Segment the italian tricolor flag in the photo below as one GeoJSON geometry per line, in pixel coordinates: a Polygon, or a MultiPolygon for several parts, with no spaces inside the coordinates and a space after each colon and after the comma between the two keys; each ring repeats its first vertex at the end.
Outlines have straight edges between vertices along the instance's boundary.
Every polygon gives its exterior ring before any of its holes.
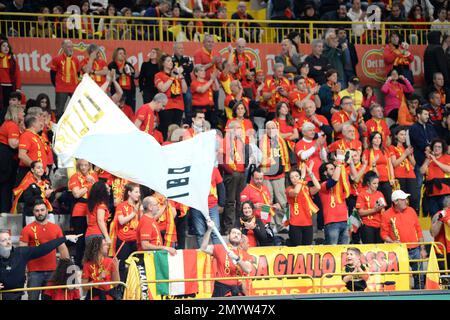
{"type": "MultiPolygon", "coordinates": [[[[154,252],[154,260],[156,280],[188,279],[193,279],[197,278],[197,250],[194,249],[190,250],[177,250],[177,254],[175,256],[171,256],[167,251],[158,251],[154,252]]],[[[193,282],[179,282],[157,283],[156,288],[158,295],[185,295],[198,292],[198,281],[193,282]]]]}

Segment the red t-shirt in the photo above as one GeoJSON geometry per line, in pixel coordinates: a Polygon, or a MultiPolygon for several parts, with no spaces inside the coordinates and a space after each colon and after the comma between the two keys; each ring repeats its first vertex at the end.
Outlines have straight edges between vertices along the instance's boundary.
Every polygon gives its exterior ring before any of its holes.
{"type": "MultiPolygon", "coordinates": [[[[40,136],[32,131],[27,129],[24,133],[20,135],[19,142],[19,150],[26,150],[29,158],[33,161],[38,161],[42,162],[44,168],[46,168],[48,164],[47,158],[46,147],[40,136]]],[[[26,167],[25,163],[21,159],[19,165],[19,166],[26,167]]]]}
{"type": "MultiPolygon", "coordinates": [[[[268,205],[272,204],[271,196],[268,188],[264,184],[259,188],[252,183],[249,183],[240,194],[240,200],[242,204],[245,201],[251,201],[255,204],[258,203],[262,203],[268,205]]],[[[262,219],[261,216],[261,209],[256,209],[255,207],[254,214],[255,216],[261,219],[261,221],[265,224],[271,222],[271,214],[268,214],[268,219],[262,219]]],[[[273,212],[273,210],[270,211],[273,212]]]]}
{"type": "MultiPolygon", "coordinates": [[[[72,212],[72,217],[88,216],[87,202],[86,202],[93,184],[88,182],[86,177],[80,173],[76,171],[70,178],[68,184],[68,190],[71,191],[76,187],[81,188],[87,187],[88,191],[82,198],[85,202],[77,202],[74,206],[72,212]]],[[[94,181],[98,181],[98,177],[94,172],[89,174],[96,180],[94,181]]]]}
{"type": "MultiPolygon", "coordinates": [[[[388,162],[390,159],[390,154],[388,150],[385,150],[384,154],[381,150],[373,150],[373,155],[374,159],[376,159],[378,155],[378,159],[376,162],[376,167],[378,174],[380,182],[388,182],[389,180],[388,162]]],[[[372,164],[372,160],[370,154],[372,154],[370,150],[366,149],[363,154],[368,163],[368,167],[371,168],[372,164]]]]}
{"type": "MultiPolygon", "coordinates": [[[[426,174],[426,180],[429,181],[435,179],[440,179],[449,178],[450,174],[446,174],[442,169],[438,167],[439,166],[433,162],[435,161],[431,161],[427,171],[426,174]]],[[[437,196],[450,194],[450,186],[444,183],[442,183],[442,189],[439,189],[435,186],[433,186],[432,193],[428,195],[430,196],[437,196]]],[[[437,159],[437,160],[445,165],[449,166],[450,164],[450,155],[444,154],[442,156],[437,159]]]]}
{"type": "MultiPolygon", "coordinates": [[[[89,283],[112,282],[112,277],[114,270],[114,266],[111,258],[107,257],[104,257],[99,264],[88,262],[84,263],[83,268],[82,279],[86,279],[89,283]]],[[[102,285],[97,287],[98,289],[106,291],[111,289],[113,287],[110,285],[102,285]]],[[[107,295],[107,300],[113,300],[113,298],[107,295]]],[[[97,300],[100,298],[96,297],[92,300],[97,300]]]]}
{"type": "MultiPolygon", "coordinates": [[[[139,223],[139,216],[138,214],[127,223],[122,226],[116,218],[116,221],[118,230],[117,234],[118,238],[122,241],[137,241],[137,235],[136,231],[138,227],[139,223]]],[[[134,210],[133,206],[128,203],[128,201],[125,201],[116,206],[115,215],[117,218],[120,216],[126,217],[132,214],[133,210],[134,210]]]]}
{"type": "Polygon", "coordinates": [[[340,150],[344,150],[342,151],[346,152],[352,149],[359,151],[362,151],[362,142],[357,139],[355,139],[349,142],[345,139],[341,139],[339,140],[334,142],[328,146],[328,151],[330,152],[334,152],[339,149],[340,150]]]}
{"type": "MultiPolygon", "coordinates": [[[[289,193],[290,191],[294,190],[294,186],[290,186],[285,190],[289,207],[289,224],[295,226],[312,226],[312,212],[308,208],[307,201],[304,196],[302,190],[298,195],[294,196],[290,196],[289,193]]],[[[307,192],[309,196],[309,189],[306,185],[302,188],[306,188],[306,192],[307,192]]],[[[309,200],[312,202],[311,197],[309,200]]]]}
{"type": "MultiPolygon", "coordinates": [[[[101,59],[95,59],[92,64],[92,72],[97,71],[101,71],[105,68],[107,68],[107,63],[105,60],[101,59]]],[[[100,87],[104,84],[106,80],[106,76],[105,76],[90,74],[90,76],[100,87]]],[[[82,68],[87,65],[89,61],[89,57],[86,57],[80,64],[80,68],[82,68]]]]}
{"type": "Polygon", "coordinates": [[[223,180],[218,168],[214,167],[212,175],[210,192],[208,198],[208,208],[212,208],[216,206],[218,204],[218,200],[217,185],[223,182],[223,180]]]}
{"type": "MultiPolygon", "coordinates": [[[[299,109],[295,104],[300,101],[304,99],[308,96],[308,92],[301,92],[297,90],[295,90],[289,93],[289,103],[292,117],[298,119],[304,117],[306,117],[304,109],[299,109]]],[[[314,97],[312,96],[311,95],[310,100],[314,102],[314,97]]]]}
{"type": "MultiPolygon", "coordinates": [[[[302,127],[304,123],[308,122],[312,123],[315,127],[315,132],[317,133],[321,132],[321,130],[314,122],[304,115],[305,116],[299,117],[301,118],[296,119],[296,123],[295,125],[298,129],[300,133],[302,131],[302,127]]],[[[315,115],[318,121],[320,122],[324,125],[329,125],[329,122],[327,118],[322,115],[319,115],[317,114],[315,115]]]]}
{"type": "Polygon", "coordinates": [[[163,242],[159,228],[157,222],[153,218],[149,216],[144,214],[141,218],[139,222],[138,227],[136,231],[137,237],[138,251],[143,251],[142,245],[142,241],[146,240],[150,242],[150,244],[162,246],[163,242]]]}
{"type": "MultiPolygon", "coordinates": [[[[213,50],[211,53],[207,51],[203,46],[201,49],[197,50],[194,54],[194,63],[197,64],[205,65],[211,63],[214,56],[219,56],[221,55],[213,50]]],[[[216,69],[215,65],[206,70],[205,80],[210,80],[210,79],[212,72],[216,69]]]]}
{"type": "Polygon", "coordinates": [[[104,222],[106,223],[107,222],[110,215],[108,207],[104,204],[102,203],[100,204],[95,206],[93,211],[88,213],[88,228],[87,228],[85,236],[87,237],[91,235],[102,235],[102,233],[99,227],[97,220],[97,216],[98,210],[102,209],[105,210],[104,222]]]}
{"type": "Polygon", "coordinates": [[[127,117],[130,121],[134,122],[135,120],[135,115],[132,108],[128,105],[124,104],[120,109],[127,117]]]}
{"type": "Polygon", "coordinates": [[[342,189],[341,196],[342,202],[338,204],[338,200],[336,194],[336,186],[328,190],[326,188],[326,182],[322,182],[319,194],[322,204],[323,208],[324,222],[326,224],[340,222],[346,222],[348,218],[348,209],[345,200],[345,195],[342,189]]]}
{"type": "Polygon", "coordinates": [[[50,69],[56,72],[56,86],[55,90],[57,93],[64,92],[69,93],[73,93],[79,82],[78,77],[78,73],[80,70],[80,64],[78,59],[74,56],[70,57],[67,56],[63,53],[53,58],[50,64],[50,69]]]}
{"type": "MultiPolygon", "coordinates": [[[[385,204],[386,201],[383,195],[379,190],[374,193],[368,193],[367,189],[361,191],[358,196],[356,204],[356,209],[360,209],[367,210],[375,208],[377,199],[383,198],[385,204]]],[[[379,228],[381,227],[381,213],[377,211],[377,213],[361,217],[363,224],[370,227],[379,228]]]]}
{"type": "MultiPolygon", "coordinates": [[[[297,161],[299,165],[304,161],[301,158],[301,153],[311,148],[316,145],[316,140],[313,140],[309,142],[304,139],[302,139],[297,142],[295,146],[295,153],[297,157],[297,161]]],[[[312,160],[314,163],[313,168],[313,172],[316,177],[319,177],[319,169],[322,163],[322,161],[320,157],[320,149],[316,148],[315,152],[306,160],[306,164],[309,168],[309,166],[312,160]]],[[[307,181],[311,180],[311,179],[308,174],[308,176],[307,181]]]]}
{"type": "MultiPolygon", "coordinates": [[[[342,124],[350,120],[350,115],[345,112],[346,111],[340,110],[342,111],[337,112],[332,115],[331,120],[332,125],[338,124],[342,124]]],[[[360,136],[359,133],[357,125],[353,124],[353,126],[355,129],[355,139],[358,140],[360,136]]],[[[334,136],[335,140],[343,138],[342,131],[338,133],[336,131],[334,136]]]]}
{"type": "Polygon", "coordinates": [[[8,140],[11,139],[19,139],[20,135],[20,129],[18,125],[18,124],[13,121],[9,120],[6,120],[0,127],[0,143],[4,144],[8,146],[9,146],[8,140]]]}
{"type": "Polygon", "coordinates": [[[365,134],[366,137],[369,137],[371,133],[376,131],[382,134],[383,145],[386,145],[387,138],[390,136],[391,132],[385,120],[383,119],[378,120],[372,118],[366,122],[367,130],[365,134]]]}
{"type": "MultiPolygon", "coordinates": [[[[289,125],[285,119],[276,118],[274,121],[277,125],[280,133],[283,134],[293,134],[294,132],[295,126],[295,122],[294,125],[289,125]]],[[[285,140],[287,140],[286,138],[285,140]]]]}
{"type": "MultiPolygon", "coordinates": [[[[184,105],[182,88],[180,80],[175,80],[167,90],[168,91],[162,92],[167,95],[168,101],[165,107],[165,110],[176,109],[184,111],[184,105]]],[[[162,71],[156,74],[154,79],[155,87],[157,87],[161,83],[165,83],[172,77],[164,72],[162,71]]]]}
{"type": "Polygon", "coordinates": [[[149,103],[142,105],[139,109],[136,114],[136,119],[140,120],[142,122],[139,129],[143,131],[148,133],[153,131],[154,130],[155,118],[155,113],[152,108],[151,108],[149,103]]]}
{"type": "MultiPolygon", "coordinates": [[[[216,273],[215,277],[221,278],[224,277],[233,277],[242,276],[243,272],[238,264],[234,264],[232,260],[228,256],[222,244],[214,244],[213,247],[213,256],[216,262],[216,273]]],[[[229,247],[230,249],[244,261],[251,261],[249,254],[245,251],[241,249],[233,249],[229,247]]],[[[229,286],[238,285],[240,284],[240,280],[220,280],[219,282],[229,286]]]]}
{"type": "Polygon", "coordinates": [[[237,52],[233,53],[233,61],[236,66],[240,64],[241,62],[241,67],[239,68],[235,74],[235,77],[242,83],[242,87],[245,88],[251,88],[252,86],[253,81],[249,81],[247,78],[246,74],[247,72],[255,69],[255,65],[253,61],[251,56],[245,53],[241,54],[237,54],[237,52]]]}
{"type": "MultiPolygon", "coordinates": [[[[381,215],[381,238],[385,240],[389,236],[392,240],[396,240],[396,237],[392,227],[394,221],[395,221],[395,225],[398,231],[399,236],[398,240],[402,243],[413,242],[419,242],[419,238],[423,238],[422,230],[418,218],[417,214],[413,208],[408,207],[402,212],[396,211],[394,207],[391,207],[381,215]]],[[[419,246],[419,244],[408,245],[408,248],[414,248],[419,246]]]]}
{"type": "MultiPolygon", "coordinates": [[[[80,293],[79,289],[73,289],[67,290],[67,294],[65,289],[49,289],[43,291],[43,294],[50,297],[51,300],[80,300],[80,293]]],[[[47,286],[52,286],[57,285],[50,281],[47,284],[47,286]]]]}
{"type": "MultiPolygon", "coordinates": [[[[20,237],[20,241],[25,242],[30,247],[36,247],[58,238],[63,237],[63,234],[61,229],[58,225],[48,222],[44,225],[41,224],[36,221],[24,227],[20,237]]],[[[27,267],[29,272],[42,271],[54,271],[56,268],[56,248],[48,254],[39,258],[32,260],[28,262],[27,267]]]]}
{"type": "Polygon", "coordinates": [[[204,86],[209,81],[205,80],[202,81],[198,80],[193,80],[191,84],[192,100],[192,106],[195,107],[209,107],[213,108],[214,104],[213,98],[213,94],[212,85],[203,93],[197,92],[197,88],[204,86]]]}
{"type": "Polygon", "coordinates": [[[264,93],[272,93],[272,97],[267,101],[268,111],[271,112],[276,112],[276,106],[278,103],[282,101],[287,102],[289,101],[287,97],[282,96],[276,89],[279,86],[283,87],[285,91],[289,93],[291,88],[289,81],[285,78],[283,77],[279,79],[270,79],[266,80],[265,84],[262,91],[264,93]]]}
{"type": "MultiPolygon", "coordinates": [[[[363,177],[361,177],[358,183],[353,182],[351,185],[350,191],[351,195],[358,196],[360,192],[364,190],[364,186],[362,185],[363,179],[363,177]]],[[[355,166],[356,171],[359,172],[361,169],[362,164],[361,162],[356,165],[355,166]]],[[[350,177],[351,173],[350,166],[347,166],[346,168],[347,176],[350,177]]],[[[364,174],[368,171],[366,167],[364,174]]]]}
{"type": "MultiPolygon", "coordinates": [[[[415,179],[416,177],[414,170],[414,166],[413,166],[408,158],[405,158],[398,166],[394,167],[394,173],[396,178],[402,178],[415,179]]],[[[404,154],[405,150],[404,146],[396,147],[392,145],[390,146],[389,147],[389,151],[391,155],[392,158],[393,154],[395,156],[397,160],[404,154]]]]}

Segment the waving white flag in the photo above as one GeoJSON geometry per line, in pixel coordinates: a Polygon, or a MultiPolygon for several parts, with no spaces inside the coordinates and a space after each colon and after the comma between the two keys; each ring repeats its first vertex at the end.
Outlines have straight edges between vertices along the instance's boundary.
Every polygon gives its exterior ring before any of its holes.
{"type": "Polygon", "coordinates": [[[67,167],[72,166],[72,158],[82,158],[111,173],[116,176],[144,185],[162,194],[167,197],[204,213],[208,213],[208,201],[212,172],[215,160],[215,131],[200,134],[191,139],[162,147],[158,143],[152,136],[139,130],[135,126],[89,76],[85,75],[75,91],[65,112],[58,123],[55,135],[54,148],[57,155],[60,167],[67,167]]]}

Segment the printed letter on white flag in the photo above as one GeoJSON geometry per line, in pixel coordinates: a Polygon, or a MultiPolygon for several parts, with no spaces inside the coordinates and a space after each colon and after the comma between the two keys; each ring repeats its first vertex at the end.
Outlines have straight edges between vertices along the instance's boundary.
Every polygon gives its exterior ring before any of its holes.
{"type": "Polygon", "coordinates": [[[72,166],[72,157],[84,159],[109,172],[116,176],[144,185],[180,203],[199,210],[204,213],[208,213],[208,204],[207,199],[209,194],[212,172],[216,156],[215,149],[216,140],[214,130],[200,134],[189,140],[161,147],[153,137],[146,133],[139,130],[122,112],[89,76],[85,75],[75,91],[65,112],[58,123],[55,136],[54,149],[59,159],[60,167],[67,167],[72,166]]]}

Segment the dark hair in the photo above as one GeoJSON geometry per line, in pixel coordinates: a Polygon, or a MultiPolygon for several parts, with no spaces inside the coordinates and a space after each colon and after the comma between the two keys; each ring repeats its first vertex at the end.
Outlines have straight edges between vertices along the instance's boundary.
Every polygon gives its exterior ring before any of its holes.
{"type": "MultiPolygon", "coordinates": [[[[41,107],[41,101],[45,99],[47,100],[47,108],[51,110],[51,102],[48,95],[44,93],[41,93],[35,98],[37,106],[41,107]]],[[[47,109],[46,111],[48,111],[47,109]]]]}
{"type": "Polygon", "coordinates": [[[289,126],[295,126],[295,121],[291,114],[289,110],[289,106],[287,102],[281,101],[277,103],[276,108],[276,117],[279,118],[280,114],[281,107],[284,105],[286,105],[288,108],[288,113],[286,116],[286,121],[289,126]]]}
{"type": "Polygon", "coordinates": [[[35,207],[40,205],[44,205],[47,208],[46,204],[43,199],[39,198],[37,198],[33,203],[33,210],[34,208],[35,207]]]}
{"type": "Polygon", "coordinates": [[[381,140],[380,147],[379,147],[382,153],[384,154],[385,152],[385,150],[383,146],[383,137],[381,133],[377,131],[375,131],[371,133],[369,137],[369,145],[368,150],[373,149],[373,145],[372,142],[376,135],[380,135],[381,140]]]}
{"type": "Polygon", "coordinates": [[[245,201],[242,203],[241,204],[240,210],[242,216],[243,214],[243,208],[245,204],[249,204],[253,211],[254,209],[255,211],[255,207],[253,202],[249,200],[246,200],[248,201],[245,201]]]}
{"type": "Polygon", "coordinates": [[[102,248],[103,238],[101,237],[94,237],[87,243],[84,254],[83,259],[83,264],[88,262],[98,264],[99,262],[99,252],[100,254],[102,248]]]}
{"type": "Polygon", "coordinates": [[[418,100],[419,102],[420,103],[422,99],[421,98],[420,96],[414,93],[409,94],[406,98],[407,102],[408,101],[418,100]]]}
{"type": "MultiPolygon", "coordinates": [[[[399,126],[392,130],[391,137],[391,139],[392,143],[390,143],[394,146],[397,146],[398,142],[397,135],[402,131],[406,131],[407,129],[407,127],[405,126],[399,126]]],[[[403,145],[404,147],[406,146],[404,145],[403,145]]]]}
{"type": "Polygon", "coordinates": [[[140,188],[139,184],[131,182],[130,182],[125,185],[124,190],[123,200],[126,201],[127,201],[129,197],[128,193],[133,191],[136,188],[140,188]]]}
{"type": "Polygon", "coordinates": [[[433,139],[430,145],[431,150],[433,150],[435,144],[440,143],[441,143],[443,151],[443,154],[446,154],[447,152],[448,147],[446,141],[441,138],[436,138],[434,139],[433,139]]]}
{"type": "Polygon", "coordinates": [[[331,75],[335,73],[338,74],[338,71],[335,69],[329,69],[325,74],[326,79],[328,79],[331,75]]]}
{"type": "Polygon", "coordinates": [[[291,169],[289,173],[289,177],[288,182],[289,186],[293,186],[292,181],[291,183],[290,177],[291,173],[296,172],[298,173],[301,178],[301,173],[299,169],[295,168],[294,168],[292,169],[291,169]]]}
{"type": "Polygon", "coordinates": [[[93,211],[96,205],[103,203],[103,204],[108,205],[110,196],[105,182],[101,181],[97,181],[99,182],[94,183],[90,191],[89,196],[87,201],[88,205],[88,209],[90,213],[93,211]]]}
{"type": "Polygon", "coordinates": [[[343,96],[340,100],[340,107],[342,107],[344,99],[349,99],[353,101],[353,99],[349,96],[343,96]]]}
{"type": "Polygon", "coordinates": [[[433,98],[434,98],[435,95],[440,93],[434,90],[430,92],[427,97],[428,99],[429,100],[433,98]]]}
{"type": "Polygon", "coordinates": [[[248,118],[249,116],[247,110],[243,101],[241,100],[240,100],[236,102],[235,103],[232,108],[232,117],[235,118],[237,117],[237,108],[239,105],[243,105],[245,110],[244,117],[244,118],[248,118]]]}
{"type": "Polygon", "coordinates": [[[194,118],[199,114],[205,114],[205,111],[204,111],[200,109],[196,109],[192,111],[192,118],[194,118]]]}
{"type": "Polygon", "coordinates": [[[372,88],[372,92],[374,95],[374,91],[372,86],[370,85],[365,85],[362,90],[363,97],[366,98],[367,96],[367,92],[366,92],[369,87],[372,88]]]}
{"type": "MultiPolygon", "coordinates": [[[[67,285],[69,277],[72,275],[69,271],[68,269],[73,266],[74,266],[74,264],[71,259],[67,258],[61,258],[59,260],[55,270],[52,274],[48,282],[52,285],[67,285]]],[[[71,290],[79,290],[77,289],[68,289],[71,290]]]]}
{"type": "Polygon", "coordinates": [[[419,7],[420,8],[422,12],[422,16],[420,17],[424,18],[423,12],[423,8],[419,5],[415,5],[413,6],[412,6],[408,14],[408,19],[415,20],[415,18],[414,13],[417,7],[419,7]]]}
{"type": "Polygon", "coordinates": [[[334,167],[334,164],[330,162],[323,162],[319,168],[319,173],[320,181],[322,182],[327,180],[328,178],[327,174],[326,176],[327,169],[327,165],[333,165],[334,167]]]}
{"type": "Polygon", "coordinates": [[[167,58],[171,58],[171,56],[167,54],[162,54],[159,60],[159,69],[160,71],[164,71],[164,62],[167,58]]]}
{"type": "Polygon", "coordinates": [[[14,99],[14,98],[20,101],[21,101],[22,97],[22,94],[21,93],[17,91],[12,91],[14,92],[11,92],[8,99],[14,99]]]}
{"type": "Polygon", "coordinates": [[[371,170],[365,173],[363,177],[363,184],[364,186],[368,186],[374,179],[379,178],[379,177],[376,172],[375,172],[371,170]]]}
{"type": "Polygon", "coordinates": [[[294,78],[294,84],[296,85],[298,81],[302,79],[306,79],[305,77],[300,75],[296,75],[294,78]]]}
{"type": "Polygon", "coordinates": [[[30,165],[30,169],[34,169],[37,163],[42,163],[42,162],[38,160],[36,161],[32,161],[30,165]]]}
{"type": "Polygon", "coordinates": [[[427,108],[423,107],[418,107],[416,110],[416,115],[419,115],[425,111],[429,112],[429,110],[427,108]]]}

